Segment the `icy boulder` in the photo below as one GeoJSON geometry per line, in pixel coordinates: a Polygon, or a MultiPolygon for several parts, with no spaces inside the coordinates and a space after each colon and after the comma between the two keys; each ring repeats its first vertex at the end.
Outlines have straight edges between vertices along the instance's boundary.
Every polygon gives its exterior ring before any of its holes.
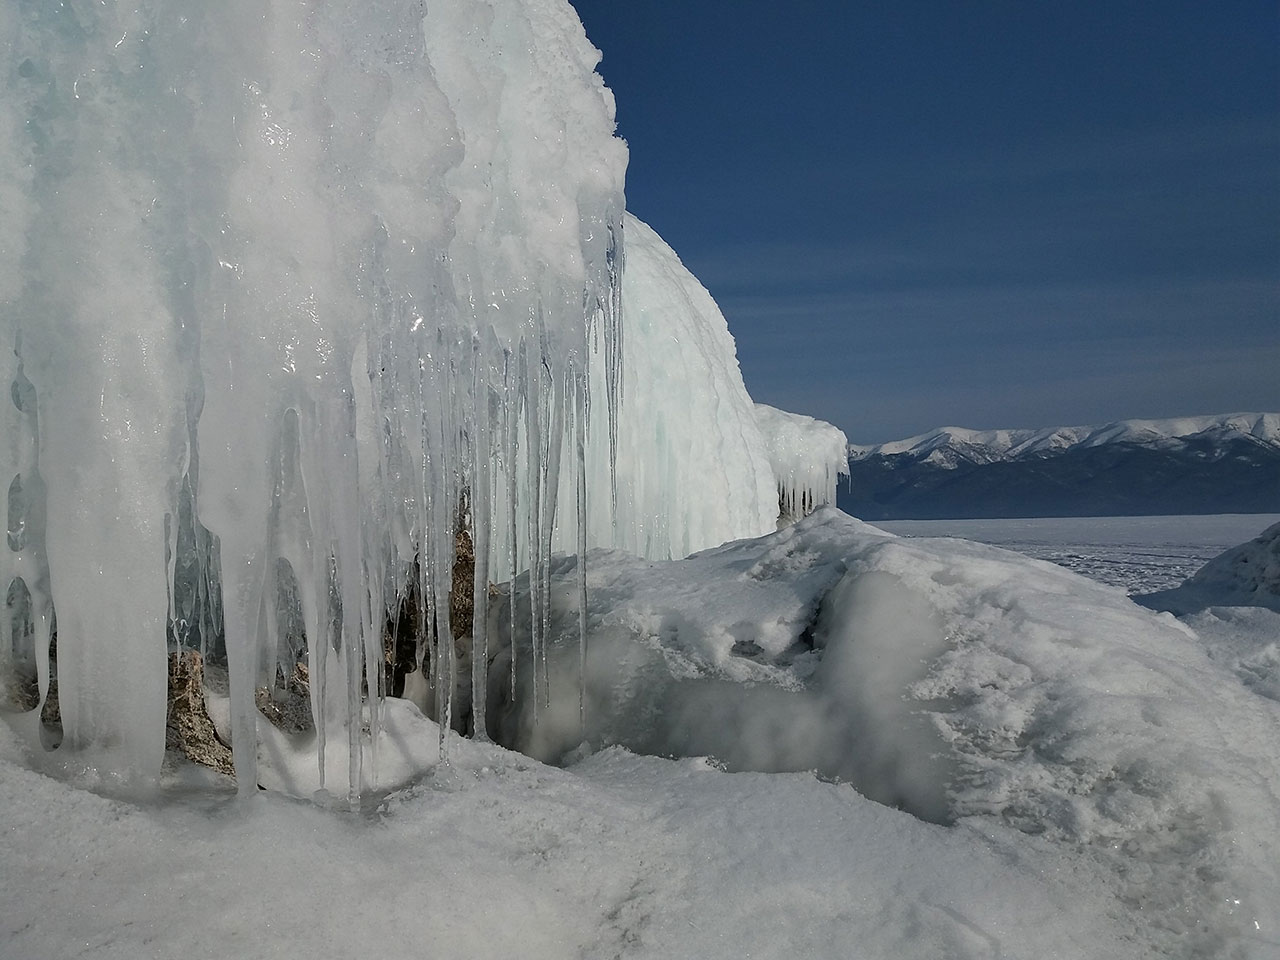
{"type": "MultiPolygon", "coordinates": [[[[812,770],[937,823],[969,823],[987,833],[1084,851],[1112,871],[1117,896],[1156,917],[1192,955],[1207,955],[1280,922],[1280,877],[1263,841],[1280,829],[1280,807],[1270,786],[1280,774],[1280,738],[1273,704],[1247,688],[1230,668],[1216,662],[1186,627],[1136,606],[1120,591],[1011,552],[963,541],[899,539],[827,508],[768,537],[728,544],[673,563],[647,563],[616,554],[591,555],[585,703],[575,701],[579,650],[552,645],[551,700],[521,696],[513,707],[505,684],[491,691],[490,712],[499,738],[543,758],[577,758],[612,743],[663,756],[709,756],[732,770],[812,770]]],[[[553,577],[553,628],[565,628],[575,563],[569,558],[553,577]]],[[[527,687],[529,646],[517,636],[517,681],[527,687]]]]}
{"type": "Polygon", "coordinates": [[[1137,602],[1152,609],[1171,612],[1180,616],[1215,606],[1260,607],[1280,611],[1280,524],[1274,524],[1253,540],[1229,549],[1207,563],[1179,587],[1135,597],[1137,602]]]}

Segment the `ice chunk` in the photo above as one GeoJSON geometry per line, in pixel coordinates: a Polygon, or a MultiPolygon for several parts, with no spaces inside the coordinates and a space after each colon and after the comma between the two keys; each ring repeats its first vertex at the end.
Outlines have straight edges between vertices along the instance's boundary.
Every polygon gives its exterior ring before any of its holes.
{"type": "Polygon", "coordinates": [[[781,521],[793,520],[807,515],[819,507],[835,502],[838,477],[849,475],[847,438],[842,431],[830,424],[805,415],[787,412],[765,404],[754,404],[755,417],[764,440],[771,467],[776,478],[781,521]]]}

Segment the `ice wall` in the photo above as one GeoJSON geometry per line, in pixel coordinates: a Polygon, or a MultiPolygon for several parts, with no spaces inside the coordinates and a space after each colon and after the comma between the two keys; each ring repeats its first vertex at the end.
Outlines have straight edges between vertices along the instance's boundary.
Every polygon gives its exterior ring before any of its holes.
{"type": "MultiPolygon", "coordinates": [[[[618,477],[619,516],[616,546],[653,559],[675,559],[729,540],[772,532],[779,514],[774,475],[765,439],[760,430],[736,358],[736,348],[725,319],[709,293],[654,230],[630,214],[626,219],[626,266],[622,288],[627,344],[623,362],[626,387],[619,426],[618,477]]],[[[597,535],[594,543],[609,544],[609,538],[597,535]]]]}
{"type": "MultiPolygon", "coordinates": [[[[463,510],[486,535],[475,573],[482,604],[491,561],[541,574],[559,501],[585,510],[581,477],[608,472],[609,443],[585,444],[588,418],[614,425],[621,377],[618,304],[625,146],[613,136],[613,99],[593,70],[598,57],[564,0],[328,0],[254,0],[52,4],[22,0],[0,8],[0,336],[0,375],[15,397],[4,409],[0,476],[12,479],[4,580],[31,593],[18,633],[44,651],[54,606],[65,752],[122,777],[154,778],[163,752],[166,641],[223,631],[230,670],[237,770],[246,789],[254,788],[254,688],[276,663],[278,577],[290,578],[310,643],[313,700],[322,735],[350,738],[349,770],[330,772],[333,782],[359,783],[361,700],[378,685],[384,611],[419,576],[425,613],[447,639],[452,548],[463,510]],[[567,498],[557,490],[562,467],[580,481],[567,498]]],[[[432,660],[446,673],[454,657],[446,639],[432,660]]],[[[4,655],[16,649],[5,617],[4,655]]]]}

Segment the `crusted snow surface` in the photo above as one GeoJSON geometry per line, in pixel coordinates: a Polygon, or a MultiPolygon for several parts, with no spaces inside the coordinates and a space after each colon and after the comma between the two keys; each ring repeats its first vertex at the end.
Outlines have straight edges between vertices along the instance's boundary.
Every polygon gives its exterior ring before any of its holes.
{"type": "Polygon", "coordinates": [[[1245,686],[1261,696],[1280,703],[1280,611],[1254,606],[1222,606],[1203,609],[1186,617],[1185,622],[1194,629],[1211,656],[1225,668],[1235,673],[1245,686]]]}
{"type": "MultiPolygon", "coordinates": [[[[1280,775],[1279,614],[1259,608],[1213,608],[1184,622],[1134,606],[1121,591],[994,547],[954,540],[897,538],[828,508],[769,537],[733,543],[672,563],[597,551],[591,556],[586,729],[576,707],[576,560],[556,560],[551,675],[566,686],[533,721],[495,682],[489,706],[495,732],[569,766],[560,770],[492,745],[450,739],[448,763],[437,761],[438,728],[408,703],[389,702],[377,745],[381,772],[358,808],[319,792],[311,743],[272,734],[259,742],[260,795],[240,796],[210,773],[178,764],[166,770],[160,795],[138,805],[83,789],[115,790],[92,769],[71,783],[39,772],[52,760],[0,726],[0,954],[63,956],[90,948],[98,957],[334,954],[419,955],[424,941],[446,956],[817,957],[918,958],[1275,957],[1280,949],[1276,779],[1280,775]]],[[[529,685],[529,646],[518,637],[518,679],[529,685]]]]}
{"type": "Polygon", "coordinates": [[[1210,561],[1178,587],[1137,597],[1138,602],[1153,609],[1169,611],[1179,615],[1199,611],[1211,606],[1231,606],[1262,607],[1280,612],[1280,522],[1264,530],[1257,538],[1227,550],[1210,561]]]}
{"type": "MultiPolygon", "coordinates": [[[[612,743],[657,756],[711,755],[729,770],[811,771],[932,821],[983,831],[1004,847],[1073,856],[1106,878],[1117,913],[1132,911],[1136,941],[1155,955],[1272,957],[1280,947],[1280,882],[1276,844],[1280,807],[1272,787],[1280,773],[1280,710],[1233,662],[1216,659],[1187,625],[1136,606],[1122,591],[998,548],[963,541],[896,538],[828,508],[769,537],[726,545],[676,563],[654,564],[604,552],[591,555],[585,729],[574,709],[543,709],[534,724],[529,705],[508,710],[498,690],[489,704],[501,738],[545,759],[577,759],[612,743]]],[[[553,651],[553,676],[573,689],[577,653],[553,651]]],[[[555,582],[571,580],[573,560],[565,560],[555,582]]],[[[1265,646],[1249,662],[1268,670],[1265,646]]]]}
{"type": "MultiPolygon", "coordinates": [[[[864,799],[851,789],[806,775],[729,774],[704,760],[665,760],[609,749],[565,772],[493,746],[462,741],[451,744],[449,764],[427,766],[408,787],[367,798],[359,810],[324,802],[302,804],[274,792],[242,797],[212,788],[198,769],[179,768],[167,775],[160,803],[136,804],[104,797],[32,771],[10,731],[0,729],[0,955],[22,957],[91,955],[100,958],[364,956],[408,959],[424,955],[561,960],[566,957],[699,958],[840,957],[856,951],[868,960],[983,960],[1021,956],[1069,959],[1139,956],[1142,938],[1088,863],[1046,845],[1018,847],[973,829],[947,830],[864,799]]],[[[431,742],[435,725],[418,716],[415,738],[431,742]]]]}

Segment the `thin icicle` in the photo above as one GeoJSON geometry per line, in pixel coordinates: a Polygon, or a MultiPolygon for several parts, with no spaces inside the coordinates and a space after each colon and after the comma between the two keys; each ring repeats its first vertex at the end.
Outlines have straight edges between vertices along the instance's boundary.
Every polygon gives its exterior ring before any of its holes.
{"type": "Polygon", "coordinates": [[[575,393],[573,432],[576,451],[576,514],[577,536],[579,659],[579,706],[580,726],[584,736],[586,729],[586,670],[587,636],[586,624],[587,612],[587,498],[585,436],[588,415],[585,372],[573,371],[571,366],[571,377],[575,393]]]}
{"type": "Polygon", "coordinates": [[[505,467],[507,483],[506,499],[509,521],[508,526],[509,626],[509,636],[513,645],[509,652],[510,668],[510,682],[509,695],[514,701],[517,691],[517,658],[514,643],[518,619],[516,577],[519,568],[518,555],[519,524],[518,519],[518,481],[517,464],[519,444],[518,418],[520,411],[519,392],[516,387],[517,373],[511,352],[505,351],[504,356],[504,390],[505,446],[506,456],[505,467]]]}
{"type": "Polygon", "coordinates": [[[520,347],[520,366],[524,397],[523,402],[526,437],[527,515],[529,552],[528,571],[532,667],[533,715],[536,724],[539,712],[537,691],[540,685],[541,670],[544,663],[542,646],[545,641],[541,605],[542,564],[541,503],[543,450],[541,433],[543,400],[544,392],[541,388],[542,363],[530,359],[526,342],[522,340],[520,347]]]}
{"type": "Polygon", "coordinates": [[[555,527],[561,455],[565,420],[566,392],[570,387],[569,379],[563,379],[557,384],[544,355],[543,369],[547,378],[547,402],[544,414],[548,419],[543,434],[546,439],[542,460],[543,481],[540,528],[542,539],[538,546],[540,556],[538,588],[541,598],[539,603],[542,619],[541,632],[542,636],[541,657],[544,706],[550,707],[550,681],[547,658],[547,649],[550,637],[551,609],[551,561],[553,532],[555,527]]]}
{"type": "Polygon", "coordinates": [[[473,344],[476,378],[473,384],[473,395],[475,399],[472,460],[473,466],[471,505],[474,564],[472,591],[472,712],[474,735],[477,740],[488,741],[486,722],[486,703],[488,683],[488,593],[491,517],[491,400],[486,377],[482,376],[478,339],[473,344]]]}

